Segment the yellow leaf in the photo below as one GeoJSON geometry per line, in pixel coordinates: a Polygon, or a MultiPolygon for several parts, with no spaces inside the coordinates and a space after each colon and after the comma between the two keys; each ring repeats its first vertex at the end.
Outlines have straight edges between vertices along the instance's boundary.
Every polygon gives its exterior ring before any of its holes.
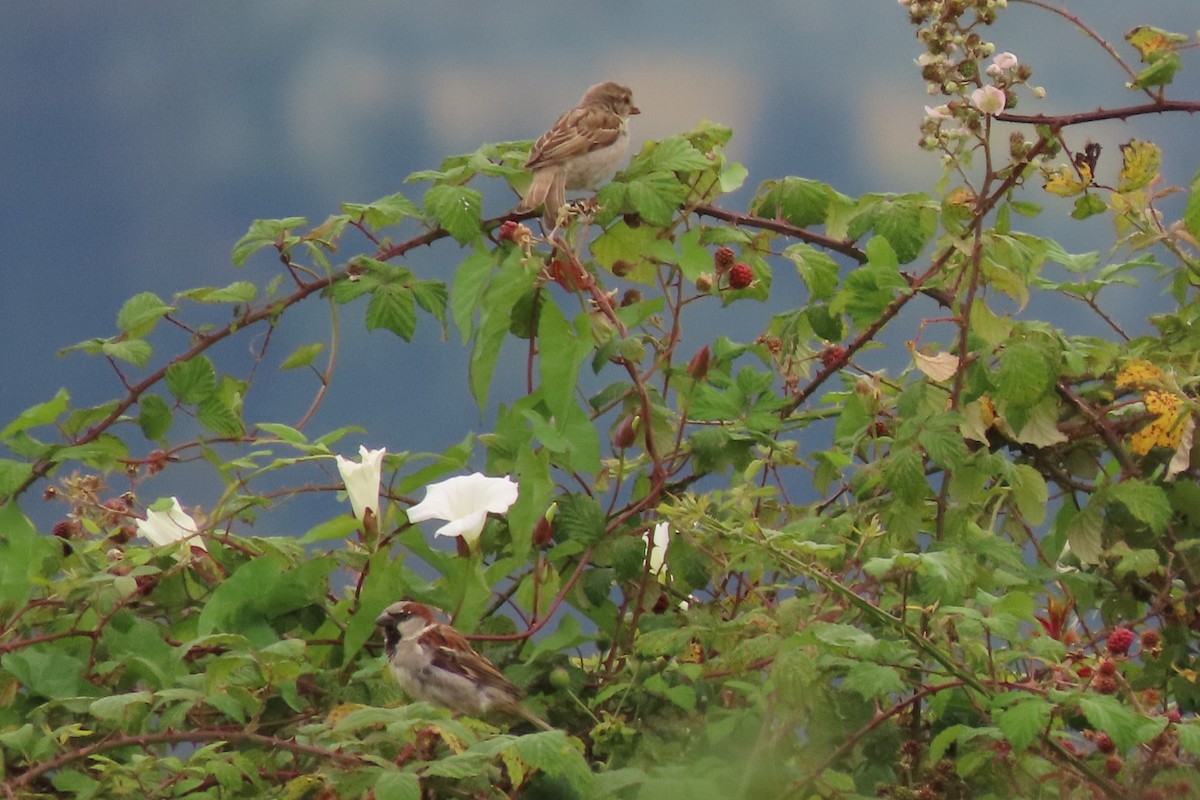
{"type": "Polygon", "coordinates": [[[1125,36],[1126,40],[1137,49],[1143,62],[1150,63],[1158,56],[1174,49],[1173,45],[1187,43],[1188,37],[1184,35],[1175,33],[1151,26],[1143,25],[1130,30],[1125,36]]]}
{"type": "Polygon", "coordinates": [[[1136,454],[1145,456],[1154,446],[1174,448],[1180,443],[1184,430],[1184,422],[1187,417],[1178,414],[1183,405],[1182,399],[1171,393],[1159,390],[1147,390],[1144,399],[1146,410],[1158,416],[1131,437],[1131,446],[1136,454]]]}
{"type": "Polygon", "coordinates": [[[1162,370],[1150,362],[1143,360],[1132,360],[1127,362],[1117,376],[1116,381],[1117,388],[1122,389],[1130,388],[1143,389],[1161,385],[1164,374],[1162,370]]]}
{"type": "MultiPolygon", "coordinates": [[[[1071,167],[1061,166],[1056,170],[1045,174],[1044,190],[1058,196],[1069,197],[1081,194],[1086,188],[1087,184],[1079,180],[1071,167]]],[[[1090,184],[1090,173],[1087,180],[1090,184]]]]}
{"type": "Polygon", "coordinates": [[[1158,146],[1151,142],[1134,139],[1121,146],[1123,164],[1119,176],[1118,190],[1122,192],[1134,191],[1146,187],[1157,176],[1161,160],[1161,152],[1158,146]]]}

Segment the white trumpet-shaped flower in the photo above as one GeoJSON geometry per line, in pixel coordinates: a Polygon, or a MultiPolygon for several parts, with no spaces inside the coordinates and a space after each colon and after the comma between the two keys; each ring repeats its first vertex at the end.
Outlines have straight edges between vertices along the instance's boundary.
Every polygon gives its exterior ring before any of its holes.
{"type": "Polygon", "coordinates": [[[195,520],[185,511],[176,497],[171,497],[171,507],[163,512],[149,507],[146,519],[135,521],[139,535],[156,545],[165,545],[180,541],[188,540],[189,545],[207,550],[204,540],[199,535],[199,528],[195,520]]]}
{"type": "Polygon", "coordinates": [[[379,516],[379,492],[381,479],[382,461],[387,449],[368,450],[365,446],[359,446],[360,462],[356,463],[340,455],[336,456],[336,462],[355,516],[361,522],[366,522],[368,510],[377,525],[379,516]]]}
{"type": "Polygon", "coordinates": [[[433,519],[444,520],[448,522],[435,531],[435,535],[461,537],[469,545],[473,545],[480,536],[488,513],[504,514],[516,501],[518,496],[518,485],[508,477],[494,478],[477,473],[465,476],[458,476],[427,486],[425,498],[407,510],[408,520],[412,523],[433,519]]]}
{"type": "Polygon", "coordinates": [[[668,575],[666,564],[666,556],[670,540],[669,533],[669,526],[667,522],[661,522],[656,524],[652,531],[647,531],[642,535],[647,545],[647,557],[650,574],[656,576],[660,582],[665,583],[668,575]]]}

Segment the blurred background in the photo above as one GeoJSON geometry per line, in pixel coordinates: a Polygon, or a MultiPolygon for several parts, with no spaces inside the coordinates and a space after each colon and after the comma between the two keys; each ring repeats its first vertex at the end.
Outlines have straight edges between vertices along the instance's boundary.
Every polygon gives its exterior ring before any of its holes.
{"type": "MultiPolygon", "coordinates": [[[[176,291],[248,278],[262,283],[280,267],[265,251],[242,271],[231,267],[230,248],[254,219],[300,215],[315,225],[346,201],[365,202],[401,190],[418,201],[426,186],[402,184],[405,175],[490,141],[535,138],[592,83],[613,79],[630,85],[643,113],[632,122],[634,143],[687,130],[705,118],[734,128],[728,156],[749,168],[747,185],[723,204],[742,211],[760,181],[792,174],[828,182],[842,193],[931,191],[941,174],[938,158],[916,148],[923,106],[942,102],[928,95],[913,60],[920,52],[904,8],[892,0],[764,0],[750,5],[724,2],[579,4],[526,0],[497,4],[458,2],[243,2],[90,4],[54,0],[6,7],[0,27],[0,342],[0,424],[66,386],[75,408],[117,397],[122,387],[103,360],[55,353],[80,340],[111,335],[123,300],[145,290],[169,300],[176,291]]],[[[307,432],[314,436],[352,422],[367,430],[343,440],[348,455],[361,443],[395,450],[439,451],[485,423],[467,390],[464,354],[453,329],[448,339],[424,316],[414,346],[362,326],[360,306],[343,308],[339,360],[333,388],[307,432]]],[[[1058,15],[1016,1],[984,35],[1035,68],[1032,83],[1046,87],[1045,100],[1020,95],[1020,113],[1061,113],[1140,102],[1111,58],[1058,15]]],[[[1117,172],[1120,144],[1134,136],[1154,139],[1164,148],[1164,172],[1175,184],[1189,182],[1200,157],[1200,131],[1194,118],[1178,116],[1096,124],[1068,135],[1102,143],[1101,180],[1117,172]]],[[[1088,0],[1075,10],[1132,61],[1123,33],[1141,22],[1192,34],[1200,23],[1195,0],[1088,0]]],[[[246,421],[298,421],[317,388],[311,374],[289,374],[281,379],[263,375],[247,403],[246,421]]],[[[1108,250],[1114,237],[1106,221],[1067,224],[1071,201],[1030,192],[1049,212],[1027,225],[1075,250],[1108,250]]],[[[743,303],[711,318],[697,340],[724,334],[747,342],[761,330],[767,316],[804,300],[781,288],[762,312],[743,303]]],[[[316,302],[289,317],[274,336],[268,368],[300,344],[328,338],[328,307],[316,302]]],[[[1145,332],[1145,310],[1162,301],[1163,286],[1148,285],[1115,298],[1133,333],[1145,332]]],[[[316,513],[295,506],[258,533],[295,533],[341,509],[325,494],[316,513]]],[[[141,489],[143,503],[186,489],[185,506],[212,503],[220,485],[182,487],[168,474],[141,489]]],[[[461,252],[444,243],[405,262],[425,277],[451,278],[461,252]]],[[[1100,334],[1093,316],[1061,305],[1026,312],[1100,334]]],[[[213,353],[224,367],[247,366],[265,331],[250,341],[238,339],[213,353]]],[[[498,369],[495,397],[517,392],[523,358],[518,352],[498,369]]],[[[516,200],[499,181],[485,189],[485,217],[504,213],[516,200]]],[[[1170,90],[1175,98],[1200,98],[1200,73],[1191,62],[1170,90]]],[[[161,338],[151,366],[160,365],[185,338],[161,338]]],[[[371,247],[350,232],[338,259],[371,247]]],[[[39,515],[36,494],[21,503],[27,514],[39,515]]]]}

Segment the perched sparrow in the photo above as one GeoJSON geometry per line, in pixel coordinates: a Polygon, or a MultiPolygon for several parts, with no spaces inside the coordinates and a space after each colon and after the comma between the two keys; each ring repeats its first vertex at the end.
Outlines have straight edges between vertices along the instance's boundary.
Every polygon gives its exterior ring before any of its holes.
{"type": "Polygon", "coordinates": [[[612,175],[628,150],[629,142],[627,124],[629,116],[641,113],[633,103],[630,89],[613,82],[606,82],[590,87],[577,106],[561,116],[550,129],[535,142],[525,167],[534,171],[532,183],[518,207],[518,211],[530,211],[544,204],[543,222],[548,228],[553,226],[560,208],[565,204],[565,190],[570,189],[589,189],[612,175]]]}
{"type": "Polygon", "coordinates": [[[439,622],[429,607],[413,601],[401,601],[388,606],[376,620],[385,637],[387,659],[399,684],[413,699],[430,702],[476,718],[494,710],[521,717],[546,730],[555,729],[520,704],[521,691],[504,677],[492,663],[473,650],[463,635],[449,625],[439,622]]]}

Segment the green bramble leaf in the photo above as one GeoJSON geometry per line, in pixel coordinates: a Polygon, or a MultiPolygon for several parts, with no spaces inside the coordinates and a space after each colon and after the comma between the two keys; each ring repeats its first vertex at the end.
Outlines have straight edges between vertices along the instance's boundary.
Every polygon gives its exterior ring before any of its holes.
{"type": "Polygon", "coordinates": [[[181,403],[198,403],[212,395],[216,388],[216,371],[210,359],[202,355],[197,355],[185,361],[172,364],[166,371],[165,378],[168,389],[181,403]]]}
{"type": "Polygon", "coordinates": [[[117,327],[129,337],[134,338],[143,337],[151,332],[162,317],[177,309],[168,305],[152,292],[143,292],[131,298],[124,303],[117,316],[117,327]]]}
{"type": "Polygon", "coordinates": [[[60,388],[51,399],[34,405],[24,410],[0,431],[0,439],[8,439],[14,435],[31,429],[56,422],[60,416],[70,409],[70,396],[66,389],[60,388]]]}
{"type": "Polygon", "coordinates": [[[1198,172],[1190,184],[1188,197],[1182,219],[1187,230],[1194,238],[1200,239],[1200,172],[1198,172]]]}
{"type": "Polygon", "coordinates": [[[196,302],[213,304],[218,303],[243,304],[251,302],[257,297],[258,288],[254,283],[247,281],[237,281],[223,287],[202,287],[189,290],[179,293],[177,297],[190,299],[196,302]]]}
{"type": "Polygon", "coordinates": [[[139,367],[144,367],[148,364],[153,352],[151,345],[143,339],[127,339],[125,340],[114,340],[106,342],[101,346],[100,351],[106,356],[133,364],[139,367]]]}
{"type": "MultiPolygon", "coordinates": [[[[595,499],[585,494],[559,495],[555,500],[557,507],[554,523],[556,531],[560,532],[563,538],[579,541],[586,545],[591,545],[602,541],[606,534],[607,518],[595,499]]],[[[641,549],[644,557],[645,548],[642,544],[641,549]]]]}
{"type": "Polygon", "coordinates": [[[309,366],[314,362],[316,358],[324,349],[324,343],[318,342],[299,346],[280,363],[279,369],[286,370],[309,366]]]}
{"type": "Polygon", "coordinates": [[[246,430],[241,418],[243,396],[246,388],[246,383],[225,375],[216,389],[197,404],[197,418],[206,428],[221,436],[234,437],[241,436],[246,430]]]}
{"type": "Polygon", "coordinates": [[[593,781],[592,773],[580,747],[575,746],[565,733],[556,730],[540,732],[519,737],[515,740],[514,747],[520,759],[531,767],[553,777],[562,778],[572,790],[580,796],[584,796],[590,791],[593,781]]]}
{"type": "Polygon", "coordinates": [[[460,244],[465,244],[480,237],[480,219],[482,196],[479,191],[460,185],[438,184],[431,187],[424,196],[423,203],[425,211],[460,244]]]}
{"type": "Polygon", "coordinates": [[[902,693],[907,687],[897,669],[870,662],[862,662],[853,666],[847,673],[844,679],[845,688],[858,692],[865,700],[885,699],[890,695],[902,693]]]}
{"type": "Polygon", "coordinates": [[[806,227],[824,223],[834,191],[826,184],[813,180],[796,177],[786,177],[779,180],[770,180],[761,184],[749,207],[751,214],[772,219],[781,219],[799,227],[806,227]]]}
{"type": "Polygon", "coordinates": [[[1040,697],[1026,695],[1010,706],[994,714],[993,718],[1016,753],[1022,752],[1046,733],[1054,708],[1054,704],[1040,697]]]}
{"type": "Polygon", "coordinates": [[[1109,499],[1123,505],[1135,518],[1144,523],[1156,534],[1162,533],[1171,519],[1172,511],[1168,496],[1161,486],[1148,483],[1138,479],[1129,479],[1112,486],[1109,493],[1109,499]]]}
{"type": "Polygon", "coordinates": [[[1092,727],[1109,735],[1119,751],[1124,751],[1142,742],[1142,731],[1148,719],[1122,703],[1116,697],[1096,694],[1077,695],[1073,698],[1092,727]]]}
{"type": "Polygon", "coordinates": [[[419,777],[412,774],[389,770],[381,770],[372,787],[372,796],[377,800],[420,800],[421,794],[421,787],[419,777]]]}
{"type": "Polygon", "coordinates": [[[10,496],[19,489],[32,474],[32,465],[22,462],[9,459],[0,459],[0,498],[5,498],[10,496]]]}
{"type": "Polygon", "coordinates": [[[421,218],[421,211],[416,204],[401,193],[396,193],[368,203],[342,203],[341,210],[346,214],[360,218],[375,230],[397,224],[407,217],[421,218]]]}
{"type": "Polygon", "coordinates": [[[163,399],[157,395],[151,394],[145,394],[139,400],[139,406],[138,423],[144,436],[151,441],[162,441],[169,430],[172,422],[172,412],[163,399]]]}
{"type": "Polygon", "coordinates": [[[411,341],[416,325],[416,309],[412,290],[406,286],[393,283],[379,285],[372,293],[366,315],[366,328],[371,331],[381,328],[391,331],[406,341],[411,341]]]}
{"type": "Polygon", "coordinates": [[[250,226],[246,234],[237,241],[232,250],[232,260],[234,265],[239,267],[244,265],[245,261],[258,250],[264,247],[272,246],[281,241],[290,230],[307,225],[307,220],[302,217],[291,217],[291,218],[255,220],[250,226]]]}
{"type": "Polygon", "coordinates": [[[925,475],[923,460],[919,452],[910,446],[893,447],[882,467],[882,471],[885,484],[896,496],[898,500],[906,504],[913,504],[921,501],[927,496],[930,487],[925,475]]]}

